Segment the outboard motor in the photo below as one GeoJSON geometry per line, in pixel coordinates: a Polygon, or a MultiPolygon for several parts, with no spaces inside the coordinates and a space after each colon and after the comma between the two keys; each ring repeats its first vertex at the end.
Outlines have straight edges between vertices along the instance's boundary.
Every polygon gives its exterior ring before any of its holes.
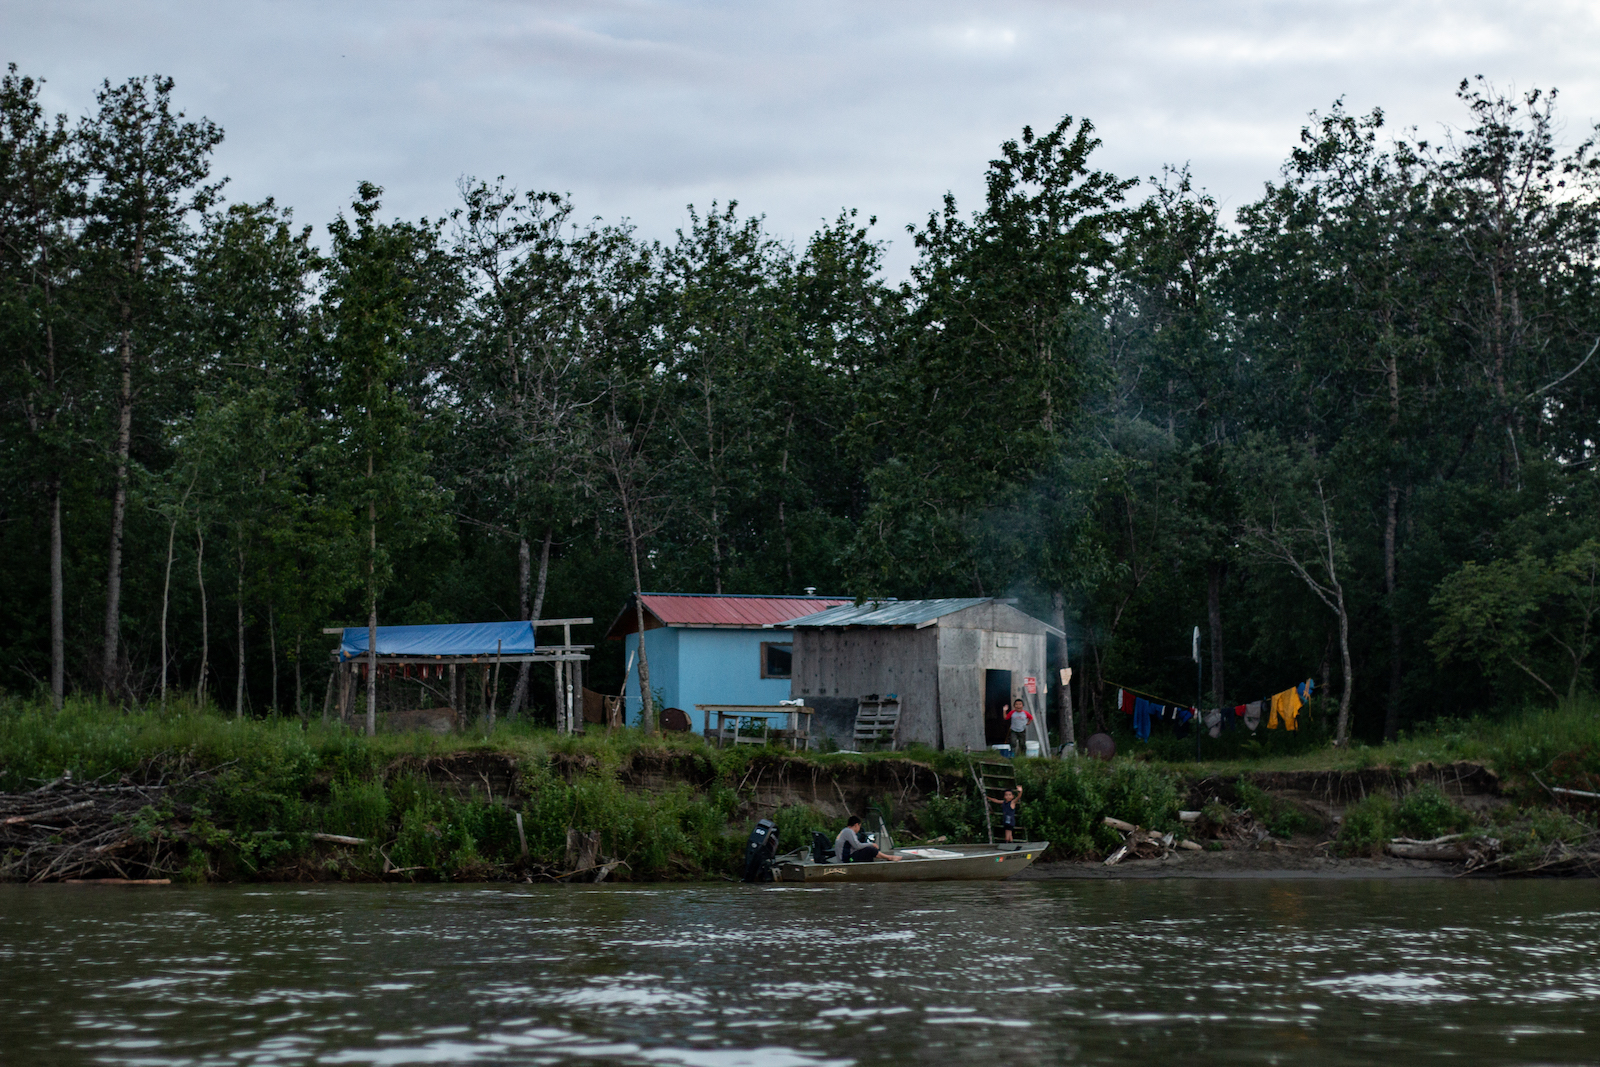
{"type": "Polygon", "coordinates": [[[813,862],[820,864],[836,862],[833,853],[833,844],[826,834],[820,831],[812,830],[811,836],[812,841],[811,852],[813,862]]]}
{"type": "Polygon", "coordinates": [[[743,881],[748,883],[773,881],[772,862],[777,854],[779,834],[773,821],[763,819],[758,822],[747,841],[744,864],[743,881]]]}

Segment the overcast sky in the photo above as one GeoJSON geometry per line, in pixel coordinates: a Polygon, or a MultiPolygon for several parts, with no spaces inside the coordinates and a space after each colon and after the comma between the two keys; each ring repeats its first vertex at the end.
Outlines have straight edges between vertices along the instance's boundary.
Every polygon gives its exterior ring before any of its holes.
{"type": "Polygon", "coordinates": [[[233,200],[275,197],[320,230],[365,178],[385,187],[390,211],[406,218],[448,212],[461,175],[506,176],[515,186],[570,192],[581,214],[632,219],[644,236],[666,238],[686,220],[685,205],[735,198],[782,238],[800,241],[845,206],[879,218],[895,276],[910,262],[903,226],[923,219],[949,189],[966,209],[975,206],[985,162],[1026,124],[1045,129],[1066,113],[1093,119],[1104,141],[1097,164],[1122,175],[1149,176],[1166,163],[1191,163],[1196,178],[1230,210],[1255,198],[1286,156],[1307,113],[1343,96],[1354,111],[1382,105],[1392,122],[1434,133],[1465,118],[1452,93],[1462,76],[1482,74],[1504,88],[1559,87],[1568,139],[1580,141],[1600,114],[1600,4],[1590,0],[1411,0],[1288,2],[1142,0],[1036,3],[531,2],[176,2],[0,0],[1,57],[47,80],[47,104],[75,116],[89,109],[98,82],[158,71],[176,77],[181,105],[220,123],[228,135],[215,160],[233,200]]]}

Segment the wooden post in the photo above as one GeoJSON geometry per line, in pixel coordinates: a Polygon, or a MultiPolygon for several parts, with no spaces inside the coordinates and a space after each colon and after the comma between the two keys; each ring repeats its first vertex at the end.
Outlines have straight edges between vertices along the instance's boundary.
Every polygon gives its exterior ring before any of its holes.
{"type": "Polygon", "coordinates": [[[448,689],[449,693],[448,702],[451,711],[455,714],[459,728],[461,714],[457,694],[457,669],[454,662],[448,665],[448,689]]]}
{"type": "Polygon", "coordinates": [[[573,679],[573,685],[577,702],[574,722],[578,732],[586,731],[586,704],[584,698],[582,661],[574,661],[572,665],[573,679]]]}
{"type": "Polygon", "coordinates": [[[487,727],[490,732],[494,729],[497,709],[498,690],[501,660],[502,642],[497,639],[497,650],[487,718],[487,727]]]}
{"type": "Polygon", "coordinates": [[[555,723],[558,733],[566,733],[566,718],[564,708],[564,662],[558,659],[553,662],[554,709],[555,723]]]}

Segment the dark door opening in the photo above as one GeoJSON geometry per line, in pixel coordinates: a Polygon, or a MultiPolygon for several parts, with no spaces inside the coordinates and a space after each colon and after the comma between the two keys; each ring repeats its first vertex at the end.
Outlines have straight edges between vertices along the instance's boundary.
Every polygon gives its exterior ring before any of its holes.
{"type": "Polygon", "coordinates": [[[1011,700],[1011,670],[985,670],[985,689],[983,714],[986,745],[1007,743],[1009,726],[1003,715],[1011,700]]]}

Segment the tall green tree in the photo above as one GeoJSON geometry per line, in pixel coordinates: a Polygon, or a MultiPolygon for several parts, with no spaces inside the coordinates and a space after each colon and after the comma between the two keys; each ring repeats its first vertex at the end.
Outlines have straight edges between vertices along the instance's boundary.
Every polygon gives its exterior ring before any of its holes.
{"type": "Polygon", "coordinates": [[[81,414],[76,408],[85,393],[88,364],[76,318],[70,311],[83,206],[83,177],[65,115],[48,116],[38,100],[43,83],[19,74],[14,63],[0,81],[0,288],[0,333],[11,356],[5,360],[4,394],[32,444],[22,466],[42,482],[49,525],[49,687],[55,707],[61,708],[65,690],[65,625],[62,508],[63,478],[73,459],[81,414]]]}
{"type": "Polygon", "coordinates": [[[437,366],[433,346],[445,332],[455,307],[456,265],[440,246],[437,226],[379,222],[382,189],[365,182],[359,188],[348,219],[343,215],[329,226],[330,246],[322,304],[327,360],[336,378],[331,398],[339,429],[328,459],[340,465],[339,497],[360,517],[364,554],[361,570],[369,637],[366,731],[376,733],[376,657],[379,596],[392,577],[393,553],[440,530],[445,497],[428,470],[429,456],[423,418],[427,403],[424,387],[437,366]]]}
{"type": "Polygon", "coordinates": [[[193,239],[195,216],[213,205],[223,182],[210,182],[210,155],[223,138],[220,127],[206,119],[190,120],[172,106],[173,80],[163,76],[133,78],[116,87],[107,80],[97,94],[97,109],[77,130],[77,142],[91,177],[84,240],[86,259],[100,293],[102,325],[115,368],[110,390],[116,415],[109,446],[112,490],[100,683],[105,694],[120,696],[125,687],[120,645],[122,615],[123,547],[136,402],[165,378],[164,361],[173,355],[169,319],[179,308],[184,259],[193,239]]]}

